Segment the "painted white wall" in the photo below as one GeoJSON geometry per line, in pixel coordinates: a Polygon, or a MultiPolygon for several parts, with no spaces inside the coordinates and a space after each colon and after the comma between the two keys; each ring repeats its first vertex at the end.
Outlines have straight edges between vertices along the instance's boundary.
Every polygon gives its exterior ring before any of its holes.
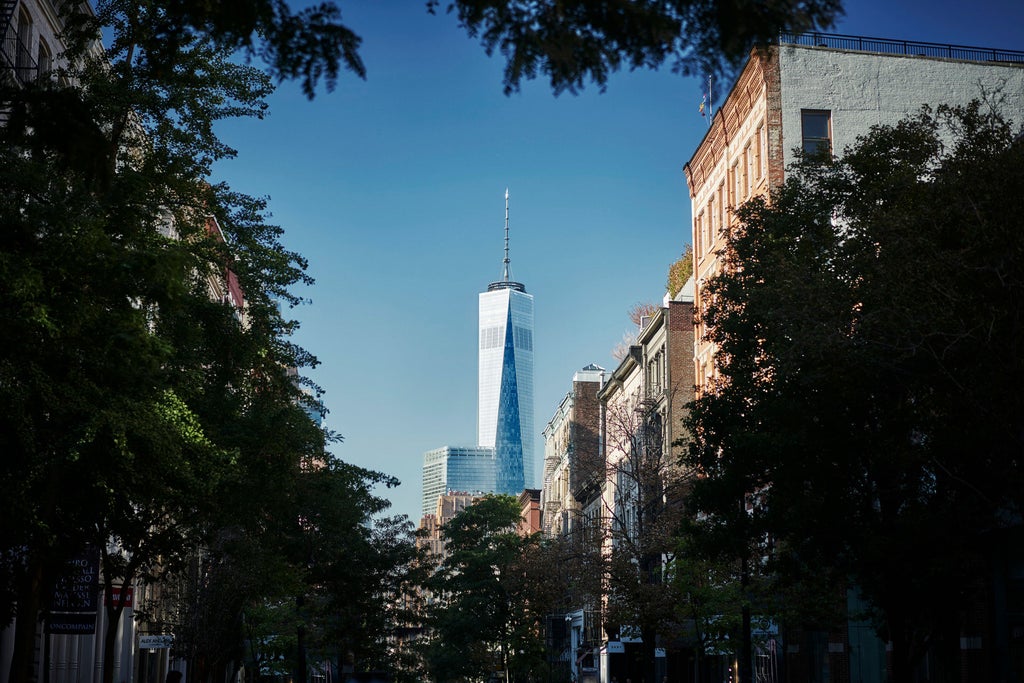
{"type": "Polygon", "coordinates": [[[1024,118],[1024,64],[1006,64],[990,62],[968,62],[917,56],[880,55],[809,47],[783,46],[779,51],[784,150],[786,167],[794,160],[793,149],[801,144],[801,109],[819,109],[832,111],[833,152],[838,155],[874,125],[890,125],[918,111],[924,103],[934,108],[941,104],[965,104],[974,98],[982,99],[988,94],[1002,100],[1001,108],[1004,115],[1018,123],[1024,118]]]}

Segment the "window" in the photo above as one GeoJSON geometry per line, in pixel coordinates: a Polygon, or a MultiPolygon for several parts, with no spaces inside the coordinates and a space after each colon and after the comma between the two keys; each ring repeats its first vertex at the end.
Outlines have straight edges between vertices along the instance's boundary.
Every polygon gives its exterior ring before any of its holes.
{"type": "Polygon", "coordinates": [[[831,130],[830,111],[824,110],[801,110],[802,134],[802,150],[805,155],[812,158],[829,159],[832,151],[831,140],[831,130]]]}
{"type": "Polygon", "coordinates": [[[745,199],[749,199],[751,188],[751,183],[753,176],[751,169],[753,158],[750,144],[747,144],[743,153],[743,176],[742,189],[743,193],[742,197],[745,199]]]}
{"type": "Polygon", "coordinates": [[[705,222],[705,233],[704,246],[705,252],[711,248],[713,243],[713,236],[715,233],[716,227],[715,223],[714,202],[713,195],[707,206],[707,219],[705,222]]]}
{"type": "MultiPolygon", "coordinates": [[[[720,184],[718,191],[718,208],[717,225],[719,230],[719,234],[723,233],[725,229],[725,208],[724,201],[725,199],[724,184],[720,184]]],[[[716,240],[719,235],[715,235],[716,240]]]]}
{"type": "Polygon", "coordinates": [[[705,246],[704,231],[704,212],[701,212],[698,216],[696,222],[695,237],[697,242],[696,247],[696,251],[698,255],[703,255],[705,246]]]}
{"type": "Polygon", "coordinates": [[[742,200],[742,196],[740,191],[741,183],[741,172],[738,161],[733,164],[730,179],[729,206],[733,207],[737,206],[742,200]]]}
{"type": "Polygon", "coordinates": [[[766,155],[767,142],[763,124],[758,127],[756,134],[755,149],[755,159],[756,177],[759,181],[764,175],[764,159],[766,155]]]}
{"type": "Polygon", "coordinates": [[[532,330],[526,327],[518,326],[513,326],[513,336],[515,348],[519,348],[533,352],[532,334],[532,330]]]}
{"type": "Polygon", "coordinates": [[[40,39],[38,49],[37,70],[40,77],[44,77],[48,75],[52,69],[52,54],[48,46],[44,40],[40,39]]]}
{"type": "Polygon", "coordinates": [[[504,341],[504,326],[496,326],[482,329],[480,330],[480,349],[488,349],[497,348],[503,345],[504,341]]]}
{"type": "Polygon", "coordinates": [[[31,50],[33,29],[31,17],[22,6],[19,12],[18,24],[16,32],[15,59],[16,78],[23,83],[31,79],[34,75],[35,65],[32,58],[31,50]]]}

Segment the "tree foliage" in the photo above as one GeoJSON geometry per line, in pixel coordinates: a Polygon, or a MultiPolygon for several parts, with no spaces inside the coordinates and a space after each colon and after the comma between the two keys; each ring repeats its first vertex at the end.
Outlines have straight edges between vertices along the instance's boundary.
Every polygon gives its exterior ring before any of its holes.
{"type": "MultiPolygon", "coordinates": [[[[173,0],[142,5],[116,2],[99,2],[97,16],[102,26],[112,27],[141,53],[159,74],[166,76],[176,71],[183,76],[189,71],[180,71],[180,53],[183,45],[199,39],[218,52],[238,54],[261,61],[271,77],[279,81],[298,80],[304,93],[311,99],[321,81],[329,91],[334,89],[341,70],[348,70],[363,79],[367,72],[358,51],[362,39],[342,21],[341,9],[332,1],[313,3],[298,9],[283,0],[247,0],[229,3],[212,3],[199,0],[173,0]],[[112,7],[118,8],[114,15],[106,11],[112,7]]],[[[95,26],[95,20],[89,14],[80,14],[75,18],[86,25],[95,26]]],[[[62,11],[77,12],[79,8],[68,6],[62,11]]]]}
{"type": "Polygon", "coordinates": [[[929,109],[896,125],[874,128],[831,164],[809,159],[798,165],[768,203],[759,197],[739,208],[740,225],[728,233],[723,274],[709,280],[703,317],[722,377],[695,403],[690,426],[695,438],[689,461],[705,475],[695,485],[693,500],[706,515],[707,529],[725,543],[746,545],[770,538],[773,570],[797,580],[808,571],[830,570],[852,579],[873,607],[880,634],[892,642],[897,680],[908,680],[910,667],[947,634],[944,630],[985,576],[983,565],[995,537],[1020,519],[1024,414],[1019,387],[1024,375],[1022,304],[1024,300],[1023,145],[1009,122],[976,101],[968,107],[929,109]]]}
{"type": "Polygon", "coordinates": [[[542,600],[534,600],[533,586],[543,574],[543,569],[528,560],[540,542],[537,535],[523,536],[518,533],[521,514],[517,498],[506,495],[487,495],[454,517],[443,529],[447,556],[427,586],[438,599],[429,620],[432,631],[424,656],[433,680],[485,679],[494,671],[506,671],[510,681],[527,681],[539,673],[543,664],[543,621],[549,606],[542,600]]]}
{"type": "Polygon", "coordinates": [[[677,537],[684,515],[683,498],[687,482],[686,474],[671,458],[669,444],[665,444],[663,416],[652,402],[621,391],[609,399],[604,412],[605,454],[601,480],[612,483],[613,498],[606,500],[603,515],[607,521],[607,539],[605,543],[607,596],[604,620],[612,632],[642,637],[646,679],[654,676],[655,648],[662,639],[676,636],[677,606],[682,596],[678,591],[679,583],[670,580],[668,571],[678,546],[677,537]]]}
{"type": "Polygon", "coordinates": [[[670,297],[674,298],[693,274],[693,249],[692,244],[688,244],[678,260],[674,261],[670,266],[667,274],[666,289],[670,297]]]}
{"type": "MultiPolygon", "coordinates": [[[[499,51],[506,59],[504,84],[507,94],[518,89],[523,81],[546,75],[555,93],[580,91],[588,81],[604,88],[610,75],[622,68],[657,68],[665,64],[686,75],[704,75],[741,62],[754,44],[770,41],[782,30],[799,31],[829,28],[841,11],[839,0],[778,0],[748,4],[731,0],[663,0],[637,3],[626,0],[524,2],[520,0],[453,0],[445,5],[471,37],[479,38],[488,55],[499,51]]],[[[248,0],[230,3],[212,3],[199,0],[178,0],[138,6],[137,14],[153,17],[133,39],[160,71],[174,70],[179,42],[203,35],[214,47],[260,60],[276,80],[298,80],[305,94],[312,98],[320,82],[332,91],[343,69],[365,79],[366,68],[359,53],[362,38],[344,22],[338,3],[326,0],[296,9],[284,0],[248,0]]],[[[442,5],[441,0],[426,0],[427,10],[433,13],[442,5]]]]}
{"type": "MultiPolygon", "coordinates": [[[[282,363],[295,360],[285,340],[273,331],[288,327],[271,301],[273,286],[286,287],[303,277],[301,260],[286,251],[273,277],[241,275],[253,303],[250,328],[240,326],[235,307],[210,298],[211,283],[223,281],[231,258],[250,255],[255,262],[277,246],[222,213],[224,233],[241,237],[230,255],[220,233],[210,231],[209,215],[235,209],[221,191],[202,182],[209,162],[230,152],[210,139],[210,127],[219,117],[255,111],[266,89],[257,75],[244,87],[238,84],[238,69],[198,40],[183,46],[182,66],[202,71],[187,100],[172,94],[180,84],[160,82],[125,43],[105,61],[83,38],[55,79],[0,92],[9,112],[0,134],[0,210],[5,228],[0,248],[5,296],[0,314],[7,324],[0,338],[0,393],[5,457],[0,479],[9,490],[3,535],[4,615],[9,620],[15,601],[21,614],[33,614],[62,560],[87,545],[102,548],[111,540],[120,550],[103,555],[108,583],[152,575],[155,561],[170,564],[205,531],[200,521],[219,480],[233,465],[234,443],[210,437],[221,416],[204,411],[215,401],[236,401],[256,390],[256,380],[281,374],[282,363]]],[[[30,646],[34,618],[18,619],[18,646],[30,646]]],[[[279,382],[275,400],[287,401],[297,394],[291,383],[279,382]]],[[[15,669],[26,661],[16,655],[15,669]]]]}
{"type": "Polygon", "coordinates": [[[660,307],[652,302],[637,302],[628,309],[627,316],[634,327],[624,332],[621,340],[613,347],[611,354],[614,359],[621,361],[629,354],[630,347],[636,343],[639,334],[648,320],[660,311],[660,307]]]}
{"type": "MultiPolygon", "coordinates": [[[[628,0],[545,0],[537,3],[520,0],[453,0],[446,5],[472,37],[478,37],[489,55],[499,51],[506,59],[504,82],[506,94],[518,90],[523,81],[545,75],[556,94],[567,91],[576,94],[590,81],[603,89],[610,75],[622,68],[656,68],[668,63],[674,71],[687,75],[704,75],[741,62],[754,44],[772,41],[781,30],[802,31],[830,27],[841,10],[838,0],[773,0],[769,2],[748,3],[725,0],[663,0],[639,2],[628,0]]],[[[441,0],[428,0],[428,6],[433,12],[442,4],[441,0]]]]}
{"type": "MultiPolygon", "coordinates": [[[[5,488],[0,529],[0,619],[18,616],[11,680],[28,680],[38,612],[64,561],[88,546],[102,549],[105,586],[175,579],[177,596],[206,599],[221,610],[193,616],[179,632],[192,658],[213,669],[237,666],[243,610],[302,596],[314,582],[341,595],[357,590],[364,611],[383,615],[383,577],[407,548],[399,534],[369,523],[387,504],[369,489],[392,481],[381,474],[341,465],[324,452],[330,438],[309,415],[320,407],[315,388],[295,374],[317,360],[288,339],[295,326],[281,308],[300,302],[290,288],[309,281],[302,257],[283,246],[281,228],[267,222],[266,203],[210,181],[211,164],[235,153],[212,133],[217,121],[236,116],[262,116],[271,82],[261,71],[229,60],[232,32],[205,25],[177,31],[196,18],[187,9],[114,1],[98,4],[95,16],[68,16],[68,62],[49,79],[0,91],[7,118],[0,134],[0,287],[6,293],[0,302],[0,484],[5,488]],[[294,550],[315,531],[327,528],[350,545],[319,543],[315,565],[296,564],[294,550]],[[339,570],[348,551],[377,564],[359,577],[339,570]],[[94,41],[99,26],[109,27],[110,47],[100,51],[94,41]]],[[[143,606],[154,625],[175,623],[177,605],[143,606]]],[[[108,637],[106,659],[111,662],[114,641],[108,637]]],[[[109,637],[121,613],[112,610],[109,637]]],[[[289,9],[280,2],[275,22],[289,9]]],[[[379,636],[381,627],[358,635],[379,636]]]]}

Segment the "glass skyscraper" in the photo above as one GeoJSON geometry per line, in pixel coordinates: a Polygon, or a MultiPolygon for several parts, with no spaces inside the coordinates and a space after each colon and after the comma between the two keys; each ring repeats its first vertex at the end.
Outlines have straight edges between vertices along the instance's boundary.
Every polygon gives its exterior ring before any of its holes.
{"type": "Polygon", "coordinates": [[[435,513],[438,497],[450,492],[455,493],[483,494],[495,491],[495,454],[493,448],[444,446],[424,453],[422,495],[422,515],[435,513]]]}
{"type": "Polygon", "coordinates": [[[517,495],[526,487],[534,487],[536,477],[534,457],[533,408],[533,337],[534,321],[533,296],[527,293],[524,284],[510,280],[508,241],[508,193],[506,189],[505,250],[503,279],[488,284],[487,291],[479,294],[479,364],[478,445],[493,448],[495,453],[495,492],[517,495]]]}

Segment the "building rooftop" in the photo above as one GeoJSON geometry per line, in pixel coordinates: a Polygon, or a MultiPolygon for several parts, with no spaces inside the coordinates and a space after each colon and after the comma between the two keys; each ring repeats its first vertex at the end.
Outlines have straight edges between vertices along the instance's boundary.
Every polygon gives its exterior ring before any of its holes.
{"type": "Polygon", "coordinates": [[[965,46],[936,43],[823,33],[782,33],[779,37],[779,45],[795,45],[807,47],[821,47],[831,49],[870,52],[882,54],[926,57],[972,61],[995,62],[1024,63],[1024,51],[965,46]]]}

